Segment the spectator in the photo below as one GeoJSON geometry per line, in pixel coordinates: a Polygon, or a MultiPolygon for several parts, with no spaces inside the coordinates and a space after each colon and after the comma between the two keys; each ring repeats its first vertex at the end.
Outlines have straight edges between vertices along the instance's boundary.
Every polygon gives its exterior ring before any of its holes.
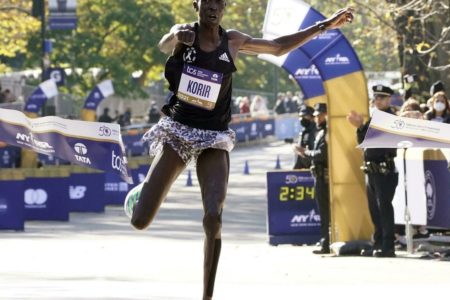
{"type": "Polygon", "coordinates": [[[298,113],[298,108],[297,104],[293,99],[293,95],[291,91],[287,91],[286,94],[286,96],[284,100],[285,112],[288,113],[298,113]]]}
{"type": "Polygon", "coordinates": [[[109,108],[104,108],[103,113],[98,119],[98,122],[110,123],[114,120],[109,116],[109,108]]]}
{"type": "Polygon", "coordinates": [[[250,112],[250,106],[248,97],[242,97],[239,104],[240,114],[249,114],[250,112]]]}
{"type": "Polygon", "coordinates": [[[151,123],[156,123],[159,121],[160,117],[160,112],[158,107],[156,103],[156,101],[152,100],[150,106],[148,114],[148,123],[153,124],[151,123]]]}
{"type": "Polygon", "coordinates": [[[285,105],[284,107],[284,102],[285,94],[283,93],[278,93],[275,105],[273,109],[275,113],[280,115],[281,114],[285,114],[286,112],[285,105]]]}
{"type": "Polygon", "coordinates": [[[5,89],[3,93],[3,102],[6,103],[14,102],[15,101],[15,97],[9,89],[5,89]]]}
{"type": "Polygon", "coordinates": [[[421,110],[420,103],[416,100],[413,98],[409,98],[408,100],[404,102],[399,112],[400,117],[405,117],[419,119],[423,119],[423,116],[421,110]]]}
{"type": "Polygon", "coordinates": [[[240,111],[239,106],[240,101],[242,97],[238,96],[239,97],[232,98],[231,105],[231,110],[232,114],[239,114],[240,111]]]}
{"type": "Polygon", "coordinates": [[[445,123],[449,124],[450,122],[450,112],[448,99],[443,91],[438,91],[440,92],[435,93],[431,99],[431,104],[430,102],[431,107],[425,114],[425,119],[432,121],[442,122],[445,123]]]}
{"type": "Polygon", "coordinates": [[[257,95],[253,97],[250,107],[250,112],[252,117],[261,116],[266,116],[268,115],[268,111],[265,100],[259,95],[257,95]]]}

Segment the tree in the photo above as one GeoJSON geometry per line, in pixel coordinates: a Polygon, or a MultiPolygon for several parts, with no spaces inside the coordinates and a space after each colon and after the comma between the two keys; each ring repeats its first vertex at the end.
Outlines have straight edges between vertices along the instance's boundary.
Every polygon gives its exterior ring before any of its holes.
{"type": "Polygon", "coordinates": [[[3,63],[6,59],[15,58],[18,54],[26,52],[26,47],[28,40],[30,34],[39,30],[39,22],[31,16],[31,1],[23,0],[3,0],[0,4],[0,73],[10,70],[10,67],[3,63]]]}
{"type": "MultiPolygon", "coordinates": [[[[48,32],[48,37],[54,41],[54,52],[50,55],[52,65],[72,69],[67,79],[66,89],[73,94],[85,95],[97,83],[107,78],[113,80],[116,93],[123,96],[138,97],[145,94],[142,88],[151,80],[160,79],[165,56],[160,52],[156,46],[161,36],[168,31],[173,22],[170,6],[163,1],[153,1],[137,0],[133,1],[121,0],[114,1],[102,0],[79,0],[77,9],[78,25],[76,31],[54,31],[48,32]]],[[[40,39],[36,34],[30,41],[30,47],[28,53],[28,66],[37,67],[40,39]]]]}
{"type": "Polygon", "coordinates": [[[395,24],[399,43],[399,55],[403,74],[410,74],[414,73],[418,75],[418,95],[423,100],[427,98],[430,84],[435,80],[440,79],[446,82],[447,88],[450,84],[450,76],[448,72],[450,68],[450,2],[447,0],[436,0],[432,1],[422,0],[386,0],[390,5],[390,11],[395,24]]]}

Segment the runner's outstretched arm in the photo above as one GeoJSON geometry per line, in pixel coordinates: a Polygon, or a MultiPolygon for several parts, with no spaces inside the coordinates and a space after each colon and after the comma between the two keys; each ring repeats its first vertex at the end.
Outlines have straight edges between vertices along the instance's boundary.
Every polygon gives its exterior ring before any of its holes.
{"type": "Polygon", "coordinates": [[[243,53],[256,55],[259,54],[270,54],[280,56],[289,52],[299,47],[313,38],[325,30],[332,29],[336,29],[342,27],[344,24],[353,22],[353,8],[345,8],[339,10],[329,18],[298,32],[273,39],[254,38],[236,30],[228,30],[232,47],[243,53]]]}

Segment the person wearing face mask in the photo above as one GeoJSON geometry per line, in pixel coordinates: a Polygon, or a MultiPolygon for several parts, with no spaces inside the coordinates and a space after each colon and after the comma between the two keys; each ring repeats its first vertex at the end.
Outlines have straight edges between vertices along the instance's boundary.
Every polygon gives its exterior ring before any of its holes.
{"type": "Polygon", "coordinates": [[[448,99],[443,91],[439,91],[433,95],[432,99],[430,104],[431,106],[430,110],[426,112],[424,116],[426,120],[441,122],[445,123],[450,124],[450,112],[448,99]]]}
{"type": "MultiPolygon", "coordinates": [[[[294,145],[293,144],[294,152],[296,152],[296,149],[302,147],[306,149],[313,149],[316,132],[316,126],[313,115],[314,111],[312,107],[305,105],[304,104],[301,108],[299,113],[300,123],[303,128],[299,135],[298,144],[294,145]]],[[[293,169],[302,169],[311,167],[311,162],[308,158],[300,156],[301,155],[296,155],[296,161],[293,169]]]]}
{"type": "Polygon", "coordinates": [[[327,105],[324,103],[317,103],[314,107],[314,120],[316,124],[317,130],[312,148],[308,150],[303,147],[298,147],[295,149],[298,155],[311,161],[311,173],[314,177],[315,199],[318,205],[320,215],[321,229],[321,248],[312,252],[315,254],[330,254],[330,235],[329,231],[330,221],[330,209],[328,165],[327,138],[327,105]]]}
{"type": "MultiPolygon", "coordinates": [[[[394,213],[392,202],[398,182],[398,174],[395,168],[394,159],[397,153],[397,149],[383,148],[373,148],[371,149],[364,149],[364,164],[362,168],[366,174],[366,189],[367,193],[369,210],[375,229],[373,236],[374,242],[372,249],[364,250],[362,255],[380,257],[395,257],[394,213]]],[[[372,87],[374,98],[374,105],[378,110],[392,114],[395,114],[390,105],[391,96],[394,92],[391,88],[381,85],[377,85],[372,87]]],[[[357,128],[357,140],[359,145],[363,141],[369,126],[371,119],[364,123],[363,117],[352,110],[347,118],[351,125],[357,128]]]]}

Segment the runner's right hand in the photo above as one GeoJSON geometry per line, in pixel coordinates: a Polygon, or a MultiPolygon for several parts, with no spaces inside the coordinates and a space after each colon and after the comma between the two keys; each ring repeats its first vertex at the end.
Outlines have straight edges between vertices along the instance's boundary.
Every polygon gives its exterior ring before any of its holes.
{"type": "Polygon", "coordinates": [[[181,29],[177,31],[176,31],[174,35],[178,42],[181,43],[191,46],[194,42],[195,38],[195,32],[189,29],[181,29]]]}

